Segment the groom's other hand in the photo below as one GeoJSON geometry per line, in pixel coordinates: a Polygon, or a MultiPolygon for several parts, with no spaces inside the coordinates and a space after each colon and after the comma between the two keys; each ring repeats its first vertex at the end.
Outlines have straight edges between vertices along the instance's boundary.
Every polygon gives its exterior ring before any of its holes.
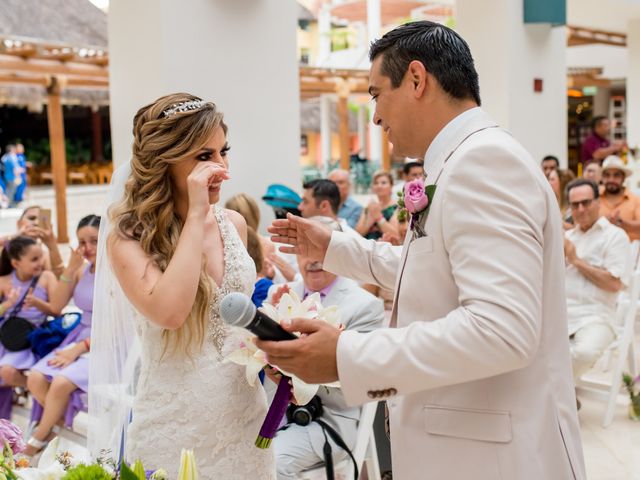
{"type": "Polygon", "coordinates": [[[290,323],[282,322],[282,327],[289,332],[299,332],[303,334],[300,339],[279,342],[256,340],[256,346],[267,354],[268,363],[294,375],[306,382],[313,384],[330,383],[338,380],[336,353],[338,341],[341,331],[324,322],[304,319],[295,319],[290,323]]]}
{"type": "Polygon", "coordinates": [[[315,261],[323,261],[331,239],[331,230],[325,226],[316,222],[304,219],[294,215],[288,214],[286,219],[276,219],[268,229],[268,232],[272,234],[271,240],[275,243],[280,243],[290,246],[282,246],[278,249],[282,252],[302,255],[315,261]]]}

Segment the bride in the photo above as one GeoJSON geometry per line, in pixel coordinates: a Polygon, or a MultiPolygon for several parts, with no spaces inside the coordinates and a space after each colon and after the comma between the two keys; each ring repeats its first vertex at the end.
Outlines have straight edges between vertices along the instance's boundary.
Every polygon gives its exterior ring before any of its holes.
{"type": "Polygon", "coordinates": [[[227,127],[215,105],[188,94],[172,94],[140,109],[134,118],[134,141],[130,172],[113,181],[114,202],[109,210],[110,226],[101,249],[103,261],[98,260],[96,284],[95,327],[93,333],[92,357],[100,357],[91,363],[89,446],[95,455],[102,448],[109,448],[114,455],[123,454],[128,463],[141,459],[147,469],[164,468],[172,479],[177,477],[181,448],[194,450],[200,475],[204,478],[244,479],[248,478],[275,479],[272,451],[258,449],[253,444],[267,410],[265,393],[261,386],[249,387],[243,367],[223,361],[241,336],[221,323],[218,304],[225,294],[237,290],[251,295],[256,269],[246,251],[246,223],[238,213],[218,207],[221,185],[228,177],[227,127]]]}

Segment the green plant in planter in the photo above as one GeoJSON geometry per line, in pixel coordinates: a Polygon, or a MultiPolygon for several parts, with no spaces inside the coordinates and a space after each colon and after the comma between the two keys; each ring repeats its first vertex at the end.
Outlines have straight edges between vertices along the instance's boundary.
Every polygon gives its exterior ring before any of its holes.
{"type": "Polygon", "coordinates": [[[623,382],[629,394],[631,402],[629,406],[629,415],[631,419],[636,420],[640,420],[640,392],[636,391],[636,384],[640,383],[640,376],[633,378],[628,374],[624,372],[623,377],[623,382]]]}

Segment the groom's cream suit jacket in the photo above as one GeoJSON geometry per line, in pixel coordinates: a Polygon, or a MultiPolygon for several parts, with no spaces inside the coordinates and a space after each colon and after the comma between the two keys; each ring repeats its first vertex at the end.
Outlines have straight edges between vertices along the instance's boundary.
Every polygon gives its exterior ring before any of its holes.
{"type": "Polygon", "coordinates": [[[391,328],[364,334],[348,331],[341,333],[337,355],[339,376],[346,401],[353,405],[384,398],[389,406],[394,480],[436,479],[537,480],[585,479],[585,473],[570,365],[564,286],[563,230],[557,202],[539,167],[519,143],[497,125],[478,107],[455,118],[435,137],[425,157],[426,183],[438,184],[424,229],[427,236],[413,240],[410,231],[402,248],[348,237],[335,231],[324,261],[325,270],[397,290],[391,328]]]}

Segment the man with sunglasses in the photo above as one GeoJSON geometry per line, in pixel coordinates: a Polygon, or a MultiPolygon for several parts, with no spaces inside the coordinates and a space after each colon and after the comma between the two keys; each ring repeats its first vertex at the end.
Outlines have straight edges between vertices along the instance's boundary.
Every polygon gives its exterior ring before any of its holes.
{"type": "Polygon", "coordinates": [[[566,289],[569,333],[574,377],[575,381],[593,366],[600,357],[605,348],[616,338],[610,322],[615,316],[618,293],[627,286],[629,277],[630,253],[630,244],[627,236],[623,230],[600,215],[599,186],[592,180],[582,178],[571,182],[567,187],[570,208],[576,226],[565,233],[566,289]]]}

